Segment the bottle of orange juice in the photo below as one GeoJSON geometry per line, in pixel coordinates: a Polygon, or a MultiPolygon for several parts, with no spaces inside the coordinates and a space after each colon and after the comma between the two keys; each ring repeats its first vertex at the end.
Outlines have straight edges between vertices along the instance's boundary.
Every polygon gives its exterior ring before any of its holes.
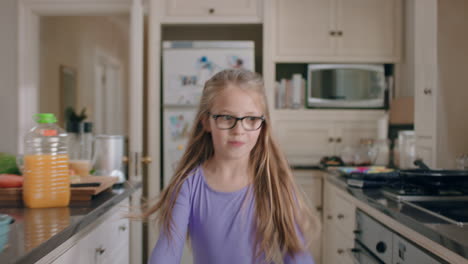
{"type": "Polygon", "coordinates": [[[24,163],[23,174],[24,178],[23,187],[23,200],[26,206],[30,208],[67,207],[70,200],[70,183],[68,165],[67,140],[67,135],[64,130],[55,124],[57,120],[54,114],[46,113],[34,115],[37,125],[30,130],[26,135],[24,139],[24,163]]]}

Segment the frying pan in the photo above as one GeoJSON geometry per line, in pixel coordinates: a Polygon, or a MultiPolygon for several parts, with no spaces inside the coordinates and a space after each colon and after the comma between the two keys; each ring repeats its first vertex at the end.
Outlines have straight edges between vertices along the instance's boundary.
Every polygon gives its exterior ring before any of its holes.
{"type": "Polygon", "coordinates": [[[429,186],[451,186],[460,184],[464,185],[468,184],[468,170],[454,170],[434,169],[430,169],[422,160],[417,160],[413,163],[420,168],[418,169],[414,169],[400,170],[400,176],[404,181],[413,182],[424,185],[429,186]]]}

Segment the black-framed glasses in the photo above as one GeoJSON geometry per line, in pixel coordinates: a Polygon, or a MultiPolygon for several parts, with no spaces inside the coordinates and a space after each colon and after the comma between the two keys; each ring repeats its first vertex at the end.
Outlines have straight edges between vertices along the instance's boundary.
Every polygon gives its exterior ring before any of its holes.
{"type": "Polygon", "coordinates": [[[235,127],[238,121],[241,121],[241,123],[243,127],[246,131],[253,131],[257,130],[261,128],[265,120],[264,116],[253,116],[235,117],[231,115],[220,114],[218,115],[209,113],[211,117],[215,120],[215,123],[218,129],[226,130],[231,129],[235,127]]]}

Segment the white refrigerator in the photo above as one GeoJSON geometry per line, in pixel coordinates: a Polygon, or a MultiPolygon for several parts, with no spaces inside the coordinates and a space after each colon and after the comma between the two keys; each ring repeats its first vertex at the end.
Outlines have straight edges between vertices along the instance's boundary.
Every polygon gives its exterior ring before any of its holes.
{"type": "Polygon", "coordinates": [[[216,73],[224,69],[240,67],[254,71],[254,41],[163,41],[162,76],[162,95],[163,135],[162,144],[163,186],[167,186],[174,172],[175,168],[185,149],[189,134],[191,130],[203,89],[204,83],[216,73]]]}

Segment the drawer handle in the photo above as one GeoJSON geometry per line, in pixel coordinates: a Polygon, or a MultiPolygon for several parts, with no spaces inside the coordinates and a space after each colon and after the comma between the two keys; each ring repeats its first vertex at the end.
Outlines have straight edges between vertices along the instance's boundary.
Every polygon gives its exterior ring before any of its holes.
{"type": "Polygon", "coordinates": [[[120,225],[122,226],[119,226],[119,230],[122,231],[124,231],[128,228],[124,225],[120,225]]]}
{"type": "Polygon", "coordinates": [[[359,230],[355,230],[352,232],[356,235],[360,235],[361,233],[361,231],[359,230]]]}
{"type": "Polygon", "coordinates": [[[96,252],[100,255],[104,254],[105,250],[106,252],[105,248],[101,247],[97,248],[96,247],[96,252]]]}
{"type": "Polygon", "coordinates": [[[341,220],[342,218],[343,220],[344,216],[343,214],[339,214],[338,213],[337,218],[341,220]]]}
{"type": "Polygon", "coordinates": [[[322,206],[316,206],[316,211],[321,212],[323,210],[322,206]]]}

